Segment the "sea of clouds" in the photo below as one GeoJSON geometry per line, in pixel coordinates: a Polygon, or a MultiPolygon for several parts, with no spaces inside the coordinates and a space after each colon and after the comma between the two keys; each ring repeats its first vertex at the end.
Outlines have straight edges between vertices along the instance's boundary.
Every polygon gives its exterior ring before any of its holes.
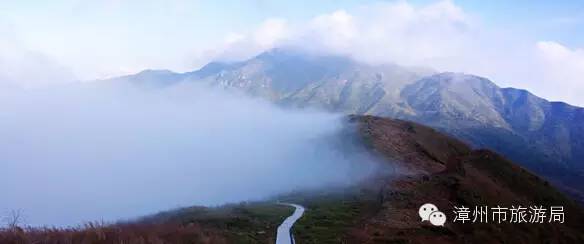
{"type": "Polygon", "coordinates": [[[379,170],[379,164],[352,139],[342,116],[315,111],[285,110],[261,100],[248,98],[239,94],[205,88],[191,83],[160,89],[142,89],[126,84],[96,83],[72,84],[39,89],[18,90],[3,90],[0,95],[0,215],[15,210],[22,212],[26,225],[73,226],[89,221],[110,221],[124,220],[178,207],[197,205],[210,206],[232,202],[264,199],[292,191],[344,186],[356,183],[379,170]]]}

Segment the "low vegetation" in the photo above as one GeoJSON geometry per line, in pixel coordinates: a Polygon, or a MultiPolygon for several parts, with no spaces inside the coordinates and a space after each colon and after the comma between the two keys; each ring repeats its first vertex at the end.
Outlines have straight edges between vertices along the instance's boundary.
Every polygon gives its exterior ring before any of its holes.
{"type": "Polygon", "coordinates": [[[376,213],[380,208],[379,190],[376,186],[368,185],[360,185],[362,186],[323,192],[318,192],[294,194],[284,197],[285,201],[301,204],[305,207],[305,213],[295,224],[292,229],[296,242],[301,243],[310,244],[315,243],[324,244],[331,243],[347,243],[347,233],[351,232],[355,226],[359,225],[363,219],[367,218],[376,213]]]}
{"type": "Polygon", "coordinates": [[[101,244],[111,243],[148,244],[183,243],[188,244],[219,243],[271,243],[275,241],[276,227],[294,210],[290,207],[272,203],[243,203],[241,204],[227,205],[215,208],[193,207],[160,213],[155,215],[146,217],[131,223],[121,223],[109,225],[90,223],[77,228],[24,228],[13,226],[0,230],[0,243],[13,244],[30,244],[34,243],[51,244],[84,243],[101,244]]]}

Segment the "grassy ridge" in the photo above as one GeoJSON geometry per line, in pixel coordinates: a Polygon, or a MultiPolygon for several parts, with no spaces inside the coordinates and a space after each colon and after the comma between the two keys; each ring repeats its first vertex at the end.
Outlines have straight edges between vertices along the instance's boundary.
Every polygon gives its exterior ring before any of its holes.
{"type": "Polygon", "coordinates": [[[251,203],[231,204],[216,208],[206,208],[196,207],[186,208],[170,212],[161,213],[151,217],[146,221],[178,222],[184,225],[191,223],[197,223],[208,228],[220,230],[223,235],[231,242],[236,243],[266,243],[275,242],[275,236],[278,225],[288,216],[292,214],[293,208],[286,206],[268,202],[264,203],[251,203]]]}
{"type": "Polygon", "coordinates": [[[367,217],[378,211],[381,206],[378,197],[378,191],[374,189],[365,187],[356,187],[347,189],[327,192],[292,194],[282,199],[283,200],[303,205],[306,209],[304,214],[293,227],[293,231],[295,238],[298,243],[308,244],[317,243],[342,243],[346,242],[346,237],[353,227],[359,225],[362,219],[367,217]]]}
{"type": "Polygon", "coordinates": [[[0,243],[28,244],[33,243],[53,244],[62,243],[93,243],[97,244],[116,243],[156,244],[175,243],[211,243],[215,244],[226,243],[275,243],[276,228],[283,220],[293,212],[293,208],[269,202],[263,203],[246,203],[227,205],[213,208],[199,207],[192,207],[164,212],[132,222],[109,225],[89,224],[76,228],[26,228],[14,227],[0,230],[0,243]]]}

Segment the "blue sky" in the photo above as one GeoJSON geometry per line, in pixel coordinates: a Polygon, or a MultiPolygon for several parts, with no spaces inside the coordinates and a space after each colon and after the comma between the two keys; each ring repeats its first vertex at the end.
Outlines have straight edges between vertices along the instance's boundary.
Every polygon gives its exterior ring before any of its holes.
{"type": "MultiPolygon", "coordinates": [[[[55,24],[65,26],[67,22],[81,25],[99,22],[102,25],[111,27],[125,21],[128,27],[139,28],[140,23],[145,23],[166,28],[173,32],[178,32],[196,28],[198,34],[210,39],[219,37],[226,32],[252,28],[267,18],[280,17],[292,20],[305,20],[320,14],[340,9],[349,9],[379,1],[364,0],[278,1],[261,0],[251,1],[222,0],[212,1],[153,1],[111,0],[99,1],[95,0],[83,1],[66,0],[40,1],[23,0],[0,3],[1,16],[26,29],[25,31],[38,32],[42,26],[55,24]],[[182,13],[171,17],[166,14],[182,13]]],[[[534,0],[525,0],[507,1],[503,0],[481,1],[459,1],[453,2],[466,10],[486,20],[492,25],[522,29],[532,35],[546,39],[556,39],[568,45],[582,45],[584,41],[584,28],[580,28],[584,22],[584,2],[575,0],[554,1],[534,0]]],[[[411,4],[420,5],[437,2],[433,0],[411,0],[411,4]]]]}
{"type": "Polygon", "coordinates": [[[496,0],[491,1],[455,1],[456,4],[481,17],[491,25],[501,28],[509,27],[518,30],[518,34],[531,35],[532,38],[551,40],[555,40],[570,46],[580,47],[584,46],[584,12],[584,2],[576,0],[553,1],[537,0],[516,0],[512,1],[496,0]]]}
{"type": "Polygon", "coordinates": [[[584,1],[453,1],[415,0],[408,1],[334,0],[312,1],[242,1],[228,0],[206,1],[173,0],[169,1],[107,0],[66,0],[40,1],[24,0],[20,1],[2,1],[0,7],[0,78],[36,82],[31,73],[48,78],[37,83],[44,83],[56,79],[95,79],[136,72],[148,68],[186,71],[195,69],[211,60],[220,58],[241,59],[283,43],[301,46],[313,46],[336,53],[347,54],[369,62],[389,62],[410,65],[430,66],[434,69],[475,73],[493,79],[502,86],[515,86],[529,89],[548,98],[584,104],[584,99],[577,99],[574,90],[584,92],[584,87],[579,80],[584,59],[584,1]],[[560,80],[567,80],[567,91],[549,92],[549,85],[560,80]],[[543,68],[545,73],[534,75],[530,70],[543,68]]]}

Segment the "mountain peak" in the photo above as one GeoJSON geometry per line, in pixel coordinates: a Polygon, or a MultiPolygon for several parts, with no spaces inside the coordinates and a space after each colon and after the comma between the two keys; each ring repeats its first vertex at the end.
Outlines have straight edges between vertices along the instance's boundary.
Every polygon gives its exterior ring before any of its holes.
{"type": "Polygon", "coordinates": [[[170,70],[164,69],[146,69],[135,74],[139,76],[142,75],[146,76],[155,75],[169,75],[176,74],[176,73],[170,70]]]}
{"type": "Polygon", "coordinates": [[[186,73],[186,75],[193,75],[197,77],[198,78],[205,77],[216,74],[222,71],[227,70],[235,66],[237,66],[237,63],[230,63],[214,61],[207,64],[200,69],[192,72],[186,73]]]}
{"type": "Polygon", "coordinates": [[[305,51],[297,49],[289,48],[272,48],[257,55],[256,58],[262,58],[279,57],[283,57],[287,56],[292,57],[297,56],[295,57],[302,56],[312,56],[311,54],[305,51]]]}
{"type": "Polygon", "coordinates": [[[484,77],[479,76],[465,73],[455,72],[441,72],[443,73],[438,73],[428,77],[428,79],[434,80],[438,82],[442,82],[451,85],[464,85],[462,84],[471,85],[478,85],[490,87],[499,87],[495,83],[484,77]]]}
{"type": "Polygon", "coordinates": [[[321,66],[321,68],[328,68],[323,66],[327,66],[348,65],[358,63],[348,56],[334,55],[335,54],[315,53],[296,49],[288,48],[275,48],[264,52],[251,59],[254,60],[258,60],[269,63],[274,63],[276,64],[294,62],[307,62],[313,65],[321,66]]]}

